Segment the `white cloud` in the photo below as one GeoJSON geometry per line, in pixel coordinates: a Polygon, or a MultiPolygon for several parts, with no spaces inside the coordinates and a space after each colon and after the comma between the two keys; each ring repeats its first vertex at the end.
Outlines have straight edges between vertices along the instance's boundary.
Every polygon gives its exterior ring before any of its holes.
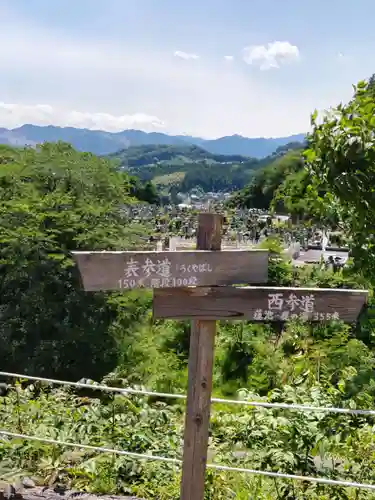
{"type": "Polygon", "coordinates": [[[234,59],[235,58],[231,55],[227,55],[223,57],[225,58],[224,59],[229,62],[232,62],[234,59]]]}
{"type": "Polygon", "coordinates": [[[31,123],[37,125],[45,125],[68,126],[95,130],[97,129],[111,132],[115,132],[131,128],[140,129],[146,131],[151,131],[157,129],[164,128],[165,123],[157,117],[141,113],[129,115],[116,116],[108,113],[92,113],[66,109],[40,104],[33,105],[19,104],[9,104],[0,102],[0,125],[9,128],[15,128],[26,123],[31,123]]]}
{"type": "Polygon", "coordinates": [[[199,55],[192,53],[188,53],[181,51],[175,51],[174,54],[174,56],[185,60],[195,60],[199,59],[199,55]]]}
{"type": "Polygon", "coordinates": [[[224,63],[223,56],[218,59],[206,56],[204,65],[194,60],[192,64],[176,64],[171,50],[165,42],[155,47],[155,41],[127,33],[120,37],[112,35],[112,28],[104,29],[100,38],[95,30],[56,29],[51,23],[45,24],[35,15],[33,20],[19,16],[0,16],[0,66],[2,70],[0,81],[0,100],[5,103],[19,103],[0,110],[0,126],[15,127],[26,122],[61,125],[71,125],[114,130],[130,127],[151,130],[162,122],[166,123],[164,131],[174,134],[181,133],[205,137],[218,137],[237,133],[246,136],[280,136],[307,130],[311,110],[320,105],[311,98],[291,91],[286,87],[276,86],[271,82],[258,82],[256,77],[234,64],[224,63]],[[49,107],[38,105],[38,103],[48,103],[49,107]]]}
{"type": "Polygon", "coordinates": [[[264,45],[255,45],[244,48],[242,52],[243,59],[247,64],[256,65],[262,70],[268,70],[272,68],[278,68],[283,64],[295,61],[299,59],[299,50],[297,46],[291,44],[287,41],[277,41],[264,45]]]}

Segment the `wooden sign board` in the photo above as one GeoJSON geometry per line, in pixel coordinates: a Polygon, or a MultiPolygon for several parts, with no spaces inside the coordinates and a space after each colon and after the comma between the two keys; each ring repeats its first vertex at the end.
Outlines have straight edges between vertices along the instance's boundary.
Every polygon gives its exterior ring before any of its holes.
{"type": "Polygon", "coordinates": [[[368,290],[323,289],[319,288],[239,287],[222,288],[209,287],[207,288],[195,288],[168,290],[154,290],[153,313],[155,318],[183,319],[190,318],[208,319],[212,320],[231,319],[249,320],[255,322],[280,322],[299,318],[306,321],[321,322],[333,320],[338,320],[350,323],[355,321],[366,303],[368,295],[368,290]]]}
{"type": "Polygon", "coordinates": [[[268,263],[268,252],[264,250],[238,251],[212,251],[196,250],[179,252],[156,252],[144,251],[140,252],[118,251],[92,251],[72,252],[74,258],[78,265],[85,291],[113,290],[124,290],[143,287],[148,288],[167,288],[258,283],[267,283],[268,263]]]}

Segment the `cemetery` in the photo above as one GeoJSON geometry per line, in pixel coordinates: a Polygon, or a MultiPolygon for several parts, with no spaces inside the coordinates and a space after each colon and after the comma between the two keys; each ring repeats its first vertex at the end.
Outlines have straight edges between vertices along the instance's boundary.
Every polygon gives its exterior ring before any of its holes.
{"type": "MultiPolygon", "coordinates": [[[[345,264],[348,258],[348,249],[346,245],[337,246],[337,240],[339,233],[332,232],[329,228],[306,227],[302,224],[298,225],[293,224],[290,216],[278,214],[272,214],[263,210],[251,209],[230,209],[223,203],[209,205],[213,210],[224,215],[222,248],[254,248],[267,238],[275,238],[280,239],[286,255],[292,258],[295,265],[319,264],[323,261],[326,266],[334,267],[335,261],[339,267],[345,264]]],[[[156,250],[157,242],[161,242],[163,249],[193,249],[195,245],[195,239],[197,228],[197,215],[199,211],[191,206],[170,206],[160,207],[145,205],[127,207],[126,216],[131,221],[149,221],[155,225],[155,234],[152,238],[152,244],[156,250]]]]}

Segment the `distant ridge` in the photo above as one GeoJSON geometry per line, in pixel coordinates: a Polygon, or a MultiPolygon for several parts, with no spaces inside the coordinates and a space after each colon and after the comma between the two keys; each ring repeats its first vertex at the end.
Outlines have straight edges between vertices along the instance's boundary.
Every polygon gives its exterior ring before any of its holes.
{"type": "Polygon", "coordinates": [[[238,135],[228,136],[210,140],[194,137],[178,135],[174,136],[158,132],[146,132],[131,129],[114,133],[98,130],[90,130],[71,127],[41,126],[26,124],[20,127],[12,129],[0,128],[0,143],[15,146],[29,145],[33,146],[38,143],[63,141],[71,143],[76,150],[89,152],[99,155],[111,154],[131,146],[150,145],[171,145],[182,146],[187,144],[198,146],[213,154],[226,155],[239,155],[256,158],[263,158],[272,154],[280,147],[292,142],[303,142],[306,134],[297,134],[286,137],[272,138],[248,138],[238,135]]]}

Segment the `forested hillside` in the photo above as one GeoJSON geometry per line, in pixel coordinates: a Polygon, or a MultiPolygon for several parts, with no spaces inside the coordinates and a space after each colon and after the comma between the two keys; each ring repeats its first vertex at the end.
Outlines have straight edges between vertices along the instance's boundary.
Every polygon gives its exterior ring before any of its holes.
{"type": "Polygon", "coordinates": [[[111,158],[118,160],[120,167],[144,181],[151,181],[168,195],[172,187],[178,191],[187,192],[198,186],[204,191],[227,191],[241,188],[249,181],[252,170],[258,166],[259,160],[243,157],[239,155],[233,155],[229,156],[212,154],[196,146],[142,146],[138,147],[131,147],[114,154],[111,158]]]}
{"type": "Polygon", "coordinates": [[[167,194],[173,189],[183,192],[188,192],[192,189],[198,187],[205,191],[231,191],[243,188],[251,179],[255,171],[265,165],[272,164],[275,159],[281,156],[291,149],[302,148],[302,143],[292,143],[278,148],[272,156],[260,160],[236,155],[226,155],[212,154],[197,146],[147,146],[131,147],[120,151],[110,156],[111,159],[117,160],[120,167],[124,170],[144,181],[151,181],[167,194]]]}
{"type": "Polygon", "coordinates": [[[292,210],[286,191],[288,186],[296,179],[298,190],[297,196],[303,199],[303,186],[299,181],[306,177],[304,166],[303,152],[303,148],[297,148],[271,161],[256,171],[252,177],[250,182],[241,190],[233,195],[230,201],[231,206],[238,206],[250,208],[258,208],[269,209],[272,202],[276,202],[277,208],[287,212],[292,210]]]}
{"type": "Polygon", "coordinates": [[[119,160],[122,168],[134,168],[155,163],[163,165],[163,162],[178,162],[179,159],[183,163],[188,161],[192,162],[197,161],[205,161],[215,163],[225,163],[236,162],[240,163],[250,159],[240,155],[227,155],[213,154],[200,147],[187,145],[182,146],[160,145],[144,145],[131,147],[118,151],[108,157],[119,160]]]}

